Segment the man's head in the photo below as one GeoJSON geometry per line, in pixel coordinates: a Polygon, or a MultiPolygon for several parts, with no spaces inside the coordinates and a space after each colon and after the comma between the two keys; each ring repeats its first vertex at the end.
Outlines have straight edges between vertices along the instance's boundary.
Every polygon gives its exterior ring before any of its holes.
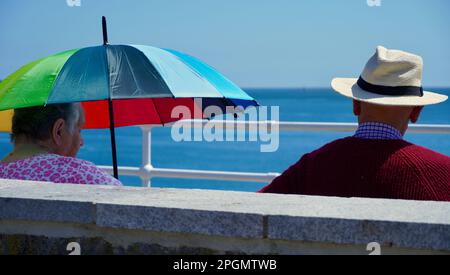
{"type": "Polygon", "coordinates": [[[358,118],[358,123],[371,122],[379,122],[391,125],[397,129],[404,135],[408,127],[409,122],[416,123],[423,109],[423,106],[398,106],[378,105],[360,101],[353,99],[353,112],[358,118]]]}
{"type": "Polygon", "coordinates": [[[441,103],[447,100],[448,96],[432,92],[424,91],[422,87],[422,79],[423,61],[421,57],[407,52],[396,50],[391,50],[380,46],[376,48],[376,52],[369,60],[359,78],[336,78],[332,80],[332,86],[335,91],[341,95],[354,99],[353,104],[354,114],[358,116],[359,122],[380,122],[392,125],[404,134],[408,126],[409,121],[415,123],[418,119],[421,112],[424,106],[441,103]]]}
{"type": "Polygon", "coordinates": [[[84,114],[80,103],[69,103],[67,104],[54,104],[43,107],[33,107],[18,109],[14,110],[11,139],[15,145],[19,144],[28,143],[38,144],[47,148],[53,153],[64,156],[75,157],[83,143],[81,135],[81,130],[84,124],[84,114]]]}

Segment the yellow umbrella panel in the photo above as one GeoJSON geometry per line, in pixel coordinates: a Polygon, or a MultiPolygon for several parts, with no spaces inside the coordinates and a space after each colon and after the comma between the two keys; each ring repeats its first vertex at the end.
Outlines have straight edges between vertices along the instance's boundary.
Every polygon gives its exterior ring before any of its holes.
{"type": "Polygon", "coordinates": [[[4,111],[0,111],[0,132],[11,132],[12,124],[12,119],[14,112],[14,110],[8,110],[4,111]]]}

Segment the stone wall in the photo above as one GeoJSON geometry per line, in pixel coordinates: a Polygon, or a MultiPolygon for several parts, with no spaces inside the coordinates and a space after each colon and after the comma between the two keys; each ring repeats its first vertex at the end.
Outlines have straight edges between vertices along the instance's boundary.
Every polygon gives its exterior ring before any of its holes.
{"type": "Polygon", "coordinates": [[[0,254],[68,254],[67,245],[73,242],[79,243],[81,254],[304,254],[368,254],[367,245],[372,242],[381,244],[381,254],[450,254],[450,203],[413,201],[261,194],[221,191],[67,185],[5,180],[0,180],[0,254]]]}

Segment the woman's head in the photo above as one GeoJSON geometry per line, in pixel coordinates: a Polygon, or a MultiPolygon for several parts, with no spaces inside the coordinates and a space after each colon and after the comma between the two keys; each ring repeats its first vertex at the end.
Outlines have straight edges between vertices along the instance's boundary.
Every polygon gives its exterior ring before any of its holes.
{"type": "Polygon", "coordinates": [[[11,140],[16,145],[20,143],[33,143],[38,144],[47,148],[53,153],[65,156],[75,157],[83,143],[81,135],[81,130],[84,124],[84,114],[80,103],[68,103],[66,104],[55,104],[44,106],[15,109],[12,124],[12,129],[11,140]]]}

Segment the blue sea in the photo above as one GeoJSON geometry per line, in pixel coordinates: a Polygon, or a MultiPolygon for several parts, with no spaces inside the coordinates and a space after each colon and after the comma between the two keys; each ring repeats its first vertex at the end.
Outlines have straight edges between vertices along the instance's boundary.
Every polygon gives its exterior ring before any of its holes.
{"type": "MultiPolygon", "coordinates": [[[[299,159],[302,155],[338,138],[349,136],[352,133],[310,132],[281,132],[279,148],[275,153],[260,153],[261,142],[176,142],[172,140],[170,127],[156,127],[152,133],[152,163],[154,167],[167,168],[211,170],[250,172],[281,172],[299,159]]],[[[336,94],[327,88],[322,89],[244,89],[263,106],[280,106],[280,121],[323,122],[357,122],[352,112],[352,101],[336,94]]],[[[220,181],[153,178],[152,187],[230,190],[254,192],[263,187],[265,183],[232,182],[220,181]]],[[[83,135],[85,144],[80,151],[78,157],[89,160],[99,165],[111,165],[111,150],[108,130],[84,130],[83,135]]],[[[141,161],[141,130],[136,127],[118,128],[116,132],[117,138],[118,160],[120,166],[139,166],[141,161]]],[[[407,134],[405,138],[410,141],[450,156],[450,135],[407,134]]],[[[450,100],[445,103],[425,108],[419,121],[420,124],[450,124],[450,100]]],[[[0,133],[0,158],[11,152],[8,134],[0,133]]],[[[122,176],[120,181],[129,186],[140,186],[141,182],[139,178],[134,177],[122,176]]],[[[427,89],[450,95],[450,88],[427,89]]]]}

